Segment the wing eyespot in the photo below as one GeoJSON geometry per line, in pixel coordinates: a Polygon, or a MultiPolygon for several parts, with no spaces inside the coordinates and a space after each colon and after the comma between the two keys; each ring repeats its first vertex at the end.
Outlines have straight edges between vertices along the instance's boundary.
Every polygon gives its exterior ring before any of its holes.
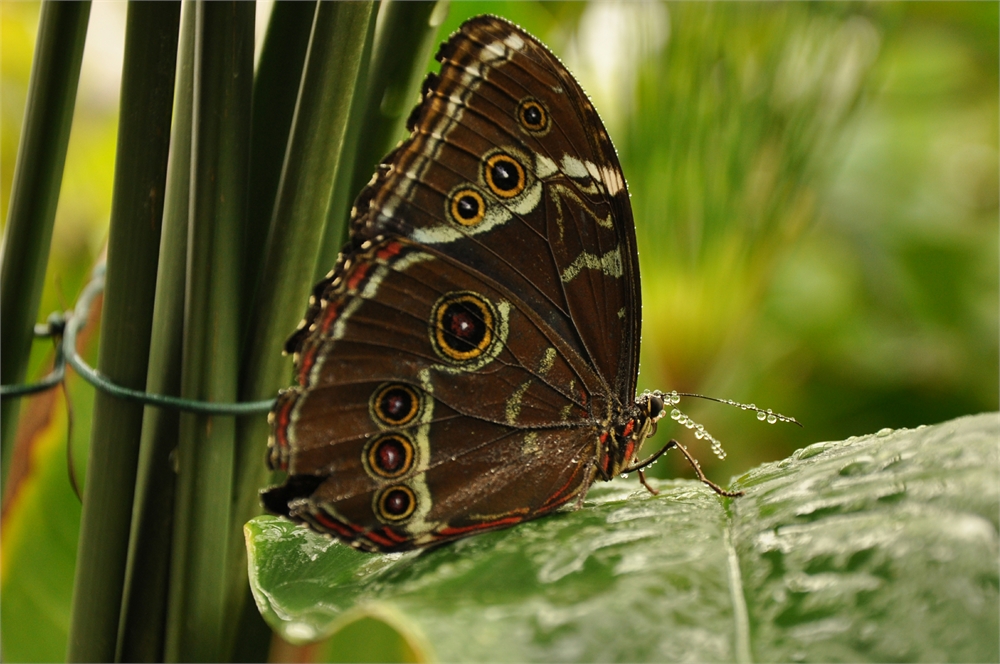
{"type": "Polygon", "coordinates": [[[393,432],[374,439],[366,445],[362,458],[363,464],[369,475],[376,479],[393,479],[405,475],[413,468],[415,456],[414,445],[405,435],[393,432]]]}
{"type": "Polygon", "coordinates": [[[462,362],[478,358],[488,350],[495,340],[494,329],[497,318],[493,305],[481,295],[466,291],[447,293],[433,307],[430,322],[430,335],[432,344],[436,352],[443,357],[453,361],[462,362]]]}
{"type": "Polygon", "coordinates": [[[494,194],[505,199],[516,197],[524,191],[527,181],[524,167],[514,158],[503,152],[497,152],[486,158],[483,165],[483,177],[487,185],[494,194]]]}
{"type": "Polygon", "coordinates": [[[537,136],[541,136],[547,134],[550,128],[551,117],[544,105],[538,100],[532,97],[526,97],[519,102],[515,114],[520,127],[529,134],[537,136]]]}
{"type": "Polygon", "coordinates": [[[406,425],[413,421],[419,413],[421,406],[421,400],[413,387],[402,383],[388,383],[380,386],[373,394],[369,403],[369,412],[375,421],[386,426],[397,427],[406,425]]]}
{"type": "Polygon", "coordinates": [[[374,501],[375,513],[381,520],[392,523],[399,523],[405,521],[416,511],[417,501],[414,491],[405,485],[400,484],[388,487],[375,494],[374,501]]]}
{"type": "Polygon", "coordinates": [[[484,220],[486,212],[486,203],[482,195],[476,189],[469,187],[460,187],[450,196],[446,206],[446,211],[450,220],[464,227],[471,227],[476,226],[484,220]]]}

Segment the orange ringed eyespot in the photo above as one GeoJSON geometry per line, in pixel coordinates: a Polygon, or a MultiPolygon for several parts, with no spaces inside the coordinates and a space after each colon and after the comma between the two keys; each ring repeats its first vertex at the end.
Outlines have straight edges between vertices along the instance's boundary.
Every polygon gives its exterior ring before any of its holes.
{"type": "Polygon", "coordinates": [[[404,485],[394,485],[377,494],[376,501],[378,516],[386,521],[397,522],[405,520],[412,515],[416,508],[416,496],[410,488],[404,485]]]}
{"type": "Polygon", "coordinates": [[[509,155],[502,153],[497,153],[487,159],[484,166],[484,179],[493,193],[503,198],[511,198],[521,193],[526,185],[525,171],[521,164],[509,155]]]}
{"type": "Polygon", "coordinates": [[[397,433],[391,433],[376,439],[366,447],[364,459],[366,468],[373,475],[384,478],[395,478],[404,475],[412,468],[414,459],[414,446],[407,437],[397,433]]]}
{"type": "Polygon", "coordinates": [[[384,424],[391,426],[401,426],[407,424],[415,418],[419,410],[420,400],[415,390],[408,385],[396,383],[381,386],[375,392],[370,403],[370,411],[375,418],[384,424]]]}
{"type": "Polygon", "coordinates": [[[453,360],[462,361],[473,359],[480,356],[492,343],[495,317],[491,305],[482,297],[473,293],[461,292],[448,294],[437,303],[433,311],[431,336],[436,349],[446,357],[453,360]]]}
{"type": "Polygon", "coordinates": [[[516,112],[517,118],[521,126],[530,133],[535,134],[545,134],[549,128],[550,117],[544,106],[534,98],[528,97],[520,102],[516,112]]]}
{"type": "Polygon", "coordinates": [[[478,224],[484,219],[486,207],[483,197],[474,189],[468,188],[459,190],[451,197],[449,210],[451,219],[461,225],[470,227],[478,224]]]}

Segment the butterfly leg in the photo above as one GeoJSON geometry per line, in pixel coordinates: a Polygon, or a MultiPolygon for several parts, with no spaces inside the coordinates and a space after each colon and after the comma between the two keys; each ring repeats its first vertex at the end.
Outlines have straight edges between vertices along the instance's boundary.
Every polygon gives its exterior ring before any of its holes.
{"type": "Polygon", "coordinates": [[[658,489],[653,488],[647,481],[644,474],[643,470],[639,469],[637,472],[641,483],[652,495],[657,495],[660,493],[658,489]]]}
{"type": "Polygon", "coordinates": [[[640,475],[640,480],[643,485],[654,494],[659,493],[650,487],[646,481],[642,470],[650,465],[671,448],[678,448],[693,468],[700,480],[718,494],[727,497],[738,497],[744,495],[742,491],[730,492],[723,489],[705,476],[696,459],[688,452],[686,448],[675,440],[671,440],[659,450],[648,458],[629,467],[625,468],[622,472],[626,473],[634,471],[638,471],[640,475]]]}

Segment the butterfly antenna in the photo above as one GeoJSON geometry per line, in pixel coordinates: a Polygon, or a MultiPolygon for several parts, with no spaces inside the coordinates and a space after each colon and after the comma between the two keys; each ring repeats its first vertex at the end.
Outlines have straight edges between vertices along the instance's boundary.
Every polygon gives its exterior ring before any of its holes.
{"type": "Polygon", "coordinates": [[[711,444],[713,453],[721,460],[727,457],[720,441],[710,434],[703,425],[696,422],[676,407],[682,397],[690,397],[703,399],[737,407],[743,410],[749,410],[757,413],[757,419],[771,424],[779,422],[789,422],[801,427],[802,425],[795,418],[776,413],[770,409],[762,409],[753,404],[740,403],[730,399],[721,399],[694,393],[682,393],[675,391],[661,394],[664,404],[674,406],[670,412],[671,419],[693,431],[696,438],[708,440],[711,444]]]}

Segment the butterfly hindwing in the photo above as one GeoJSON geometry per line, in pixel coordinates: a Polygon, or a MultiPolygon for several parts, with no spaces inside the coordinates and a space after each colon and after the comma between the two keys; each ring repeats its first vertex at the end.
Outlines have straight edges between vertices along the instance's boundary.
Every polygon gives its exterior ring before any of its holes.
{"type": "Polygon", "coordinates": [[[313,330],[298,352],[299,385],[283,394],[273,414],[272,466],[286,470],[294,480],[264,501],[285,500],[287,515],[366,546],[390,546],[377,541],[386,526],[404,540],[391,545],[400,549],[454,536],[453,528],[482,529],[538,516],[580,495],[592,480],[596,440],[593,412],[601,409],[580,386],[594,379],[585,366],[571,366],[568,350],[557,337],[546,336],[545,325],[512,294],[453,260],[399,239],[375,243],[357,255],[324,299],[313,330]],[[556,485],[523,481],[536,472],[552,478],[556,485]]]}

